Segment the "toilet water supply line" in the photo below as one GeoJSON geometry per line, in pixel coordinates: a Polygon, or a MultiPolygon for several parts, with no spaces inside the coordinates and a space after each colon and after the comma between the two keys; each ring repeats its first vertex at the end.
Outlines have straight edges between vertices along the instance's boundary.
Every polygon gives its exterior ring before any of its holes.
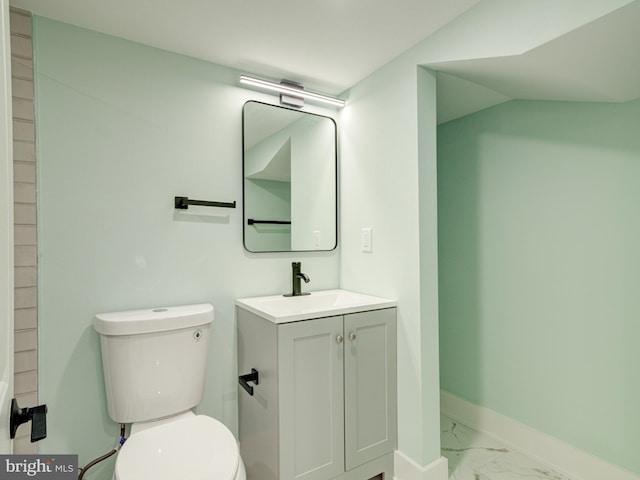
{"type": "Polygon", "coordinates": [[[95,459],[90,462],[85,466],[79,470],[78,480],[82,480],[87,470],[95,465],[117,453],[122,446],[126,442],[125,433],[125,424],[121,422],[120,427],[120,437],[116,446],[109,452],[95,459]]]}

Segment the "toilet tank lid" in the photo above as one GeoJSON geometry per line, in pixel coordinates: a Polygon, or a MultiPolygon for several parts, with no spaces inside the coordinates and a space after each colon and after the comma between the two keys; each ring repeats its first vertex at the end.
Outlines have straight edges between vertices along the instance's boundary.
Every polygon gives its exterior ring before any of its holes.
{"type": "Polygon", "coordinates": [[[208,324],[212,322],[214,317],[214,307],[210,304],[198,304],[196,305],[189,305],[106,313],[101,313],[96,315],[93,322],[95,330],[100,334],[113,336],[124,335],[130,335],[175,330],[208,324]]]}

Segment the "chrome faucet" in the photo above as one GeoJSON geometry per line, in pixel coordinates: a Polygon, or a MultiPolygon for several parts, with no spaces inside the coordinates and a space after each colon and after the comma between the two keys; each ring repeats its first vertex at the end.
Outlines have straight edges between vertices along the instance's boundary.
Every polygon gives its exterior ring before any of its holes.
{"type": "Polygon", "coordinates": [[[284,295],[285,297],[296,296],[309,295],[309,292],[302,292],[301,287],[301,280],[304,280],[305,283],[309,283],[310,279],[308,275],[301,272],[301,262],[292,262],[292,292],[284,295]]]}

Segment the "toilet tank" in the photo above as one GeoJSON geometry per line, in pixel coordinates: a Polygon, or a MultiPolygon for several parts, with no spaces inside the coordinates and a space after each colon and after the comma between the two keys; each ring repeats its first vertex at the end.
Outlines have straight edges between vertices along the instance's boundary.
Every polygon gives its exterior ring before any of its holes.
{"type": "Polygon", "coordinates": [[[208,304],[171,307],[99,314],[94,317],[94,328],[100,334],[104,377],[108,410],[111,419],[119,423],[129,423],[153,420],[188,410],[196,406],[202,400],[205,378],[205,371],[211,324],[214,314],[213,306],[208,304]]]}

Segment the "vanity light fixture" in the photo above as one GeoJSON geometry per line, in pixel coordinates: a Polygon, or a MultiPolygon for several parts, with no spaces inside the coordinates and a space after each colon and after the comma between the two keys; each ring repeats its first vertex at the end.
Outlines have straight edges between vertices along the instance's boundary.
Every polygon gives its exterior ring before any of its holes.
{"type": "Polygon", "coordinates": [[[295,86],[287,82],[281,83],[277,83],[244,75],[240,75],[240,81],[241,83],[281,93],[294,98],[301,98],[332,105],[339,107],[344,107],[346,104],[345,100],[325,95],[304,90],[299,86],[295,86]]]}

